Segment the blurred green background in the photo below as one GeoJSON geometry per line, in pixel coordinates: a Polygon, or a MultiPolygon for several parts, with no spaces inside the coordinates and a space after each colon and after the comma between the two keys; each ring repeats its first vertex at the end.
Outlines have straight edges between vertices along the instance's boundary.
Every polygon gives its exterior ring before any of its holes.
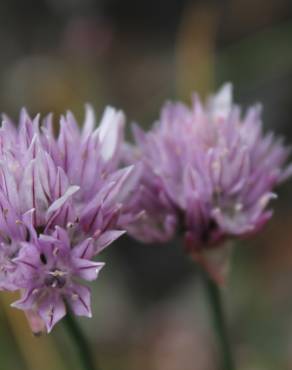
{"type": "MultiPolygon", "coordinates": [[[[197,91],[204,96],[225,81],[233,81],[236,101],[244,106],[259,101],[264,105],[263,116],[265,127],[285,136],[288,143],[292,143],[292,2],[288,0],[234,0],[230,1],[142,0],[23,0],[0,1],[0,109],[16,119],[20,108],[25,105],[32,114],[54,112],[56,117],[70,107],[81,121],[85,102],[91,102],[96,109],[99,117],[106,103],[126,110],[128,123],[135,121],[148,128],[157,117],[160,107],[166,99],[181,99],[188,101],[192,90],[197,91]]],[[[217,370],[217,348],[209,321],[208,309],[195,266],[184,255],[178,242],[171,245],[141,245],[125,237],[106,250],[101,257],[108,263],[97,282],[92,285],[94,319],[79,319],[91,342],[91,346],[103,370],[217,370]]],[[[232,342],[239,370],[292,370],[292,199],[291,182],[279,189],[279,198],[274,203],[275,215],[261,234],[252,240],[242,241],[234,250],[230,279],[224,292],[232,342]]],[[[9,307],[9,303],[16,297],[1,292],[0,327],[0,370],[78,370],[80,366],[74,348],[61,323],[56,327],[51,335],[38,338],[32,336],[21,312],[9,307]]]]}

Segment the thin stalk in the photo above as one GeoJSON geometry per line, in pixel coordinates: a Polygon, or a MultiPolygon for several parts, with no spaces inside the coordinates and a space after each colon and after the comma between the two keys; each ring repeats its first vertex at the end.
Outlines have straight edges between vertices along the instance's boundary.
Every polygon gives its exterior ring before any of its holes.
{"type": "Polygon", "coordinates": [[[89,346],[85,337],[81,329],[73,316],[69,311],[64,319],[65,325],[70,337],[72,338],[75,343],[76,348],[79,353],[79,357],[82,364],[84,370],[98,370],[98,368],[91,353],[89,346]]]}
{"type": "Polygon", "coordinates": [[[224,315],[221,297],[220,288],[207,274],[205,271],[202,271],[202,277],[205,287],[205,289],[209,303],[210,311],[212,316],[214,328],[217,336],[221,357],[221,370],[235,370],[234,362],[232,356],[230,343],[228,337],[228,333],[225,320],[224,315]]]}

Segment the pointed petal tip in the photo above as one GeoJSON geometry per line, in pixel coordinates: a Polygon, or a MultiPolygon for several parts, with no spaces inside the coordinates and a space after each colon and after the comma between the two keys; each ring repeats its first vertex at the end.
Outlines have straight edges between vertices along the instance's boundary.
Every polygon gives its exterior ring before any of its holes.
{"type": "Polygon", "coordinates": [[[61,207],[64,203],[80,189],[80,186],[75,185],[71,185],[62,196],[54,201],[50,206],[47,211],[48,215],[49,214],[55,211],[61,207]]]}
{"type": "Polygon", "coordinates": [[[83,128],[82,132],[83,136],[86,136],[91,134],[96,124],[96,118],[95,111],[93,107],[90,103],[86,103],[85,106],[85,115],[83,128]]]}
{"type": "Polygon", "coordinates": [[[29,115],[26,107],[21,107],[20,112],[20,116],[25,116],[29,117],[29,115]]]}
{"type": "Polygon", "coordinates": [[[121,110],[117,110],[113,107],[107,106],[104,112],[99,126],[97,131],[101,145],[101,154],[105,161],[109,160],[113,157],[115,153],[121,137],[125,121],[125,115],[121,110]]]}
{"type": "Polygon", "coordinates": [[[228,95],[232,95],[233,91],[233,85],[230,81],[226,81],[228,82],[223,83],[219,89],[216,95],[221,95],[219,94],[228,95]]]}

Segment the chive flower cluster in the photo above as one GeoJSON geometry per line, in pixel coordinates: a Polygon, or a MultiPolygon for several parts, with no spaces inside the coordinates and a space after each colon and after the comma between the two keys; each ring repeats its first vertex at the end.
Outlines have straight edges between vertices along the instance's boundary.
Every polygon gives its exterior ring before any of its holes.
{"type": "Polygon", "coordinates": [[[141,176],[135,194],[131,199],[131,209],[144,210],[143,216],[128,226],[129,233],[137,239],[146,242],[167,242],[179,234],[182,238],[187,252],[206,265],[207,261],[202,259],[205,252],[222,245],[231,238],[245,237],[258,232],[271,216],[273,212],[266,207],[276,195],[273,191],[274,187],[292,174],[292,166],[284,167],[290,150],[284,146],[282,138],[275,138],[273,133],[264,134],[262,130],[261,106],[257,105],[249,108],[243,117],[239,107],[232,103],[232,84],[225,84],[216,95],[210,97],[204,106],[197,95],[193,95],[193,102],[190,108],[181,103],[167,103],[162,109],[160,118],[147,133],[136,125],[132,127],[136,145],[128,145],[126,149],[126,161],[131,164],[139,163],[142,167],[141,176]]]}
{"type": "Polygon", "coordinates": [[[34,331],[40,330],[43,324],[48,332],[65,315],[67,307],[78,315],[91,317],[90,298],[90,290],[81,282],[95,280],[104,263],[91,260],[104,248],[125,232],[118,226],[123,209],[123,204],[131,185],[130,177],[133,167],[118,169],[118,165],[123,134],[124,114],[111,108],[106,108],[99,127],[95,129],[95,117],[91,107],[87,105],[85,121],[81,131],[74,117],[69,111],[59,122],[58,135],[54,134],[52,116],[47,116],[41,121],[39,115],[32,119],[25,110],[21,111],[18,128],[4,115],[0,134],[0,288],[6,290],[20,290],[21,298],[12,306],[25,310],[34,331]]]}
{"type": "Polygon", "coordinates": [[[243,117],[238,106],[232,103],[231,85],[227,84],[203,105],[196,94],[190,108],[181,103],[168,103],[163,107],[160,118],[147,133],[136,126],[132,127],[136,144],[126,144],[123,139],[124,113],[107,107],[97,128],[93,109],[87,105],[85,119],[81,130],[71,112],[60,118],[57,128],[53,123],[52,116],[32,118],[22,109],[17,126],[5,115],[0,130],[0,290],[20,291],[20,299],[12,305],[24,311],[34,332],[45,330],[49,333],[55,324],[64,317],[68,309],[77,315],[91,317],[90,291],[86,282],[95,280],[105,263],[94,260],[97,255],[126,231],[135,238],[144,242],[167,242],[177,235],[181,236],[189,253],[198,254],[221,245],[226,240],[250,235],[259,231],[273,213],[267,207],[271,199],[275,198],[274,187],[291,175],[292,167],[284,167],[290,151],[272,133],[262,134],[261,107],[251,107],[243,117]],[[127,167],[121,167],[126,161],[127,167]]]}

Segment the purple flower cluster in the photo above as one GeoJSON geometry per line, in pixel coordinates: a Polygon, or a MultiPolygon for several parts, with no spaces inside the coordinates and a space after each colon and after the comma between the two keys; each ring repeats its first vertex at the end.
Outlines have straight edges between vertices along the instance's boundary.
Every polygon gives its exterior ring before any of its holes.
{"type": "Polygon", "coordinates": [[[100,251],[125,232],[119,226],[124,210],[123,204],[131,188],[131,178],[132,166],[122,169],[117,169],[123,136],[124,114],[111,108],[106,108],[99,127],[95,129],[95,119],[93,109],[87,105],[84,129],[80,130],[74,116],[69,111],[65,117],[61,117],[57,135],[53,134],[55,129],[51,115],[41,121],[38,115],[32,120],[24,109],[21,113],[19,125],[17,129],[8,117],[4,117],[0,134],[0,288],[6,290],[19,290],[22,298],[13,306],[25,310],[34,331],[45,325],[47,332],[65,315],[68,306],[76,315],[91,316],[89,289],[79,282],[83,280],[94,280],[104,264],[91,261],[100,251]]]}
{"type": "Polygon", "coordinates": [[[137,125],[132,129],[137,146],[127,146],[126,159],[128,163],[142,163],[142,173],[138,188],[131,200],[130,209],[145,210],[143,215],[128,227],[129,233],[139,240],[146,242],[160,241],[165,243],[179,233],[184,237],[186,247],[191,254],[197,255],[202,251],[222,244],[226,238],[247,236],[258,231],[272,215],[272,211],[267,209],[268,202],[274,197],[273,188],[292,173],[292,167],[282,169],[290,151],[282,143],[282,139],[275,139],[272,133],[264,135],[262,131],[261,106],[250,107],[243,119],[239,107],[232,103],[232,88],[230,84],[226,84],[203,105],[195,94],[191,109],[181,103],[168,103],[162,110],[160,118],[149,132],[145,133],[137,125]]]}
{"type": "Polygon", "coordinates": [[[21,298],[12,305],[24,311],[34,332],[45,329],[49,333],[55,324],[70,310],[77,315],[91,317],[89,288],[83,282],[96,280],[103,263],[93,261],[95,256],[127,230],[136,239],[146,242],[165,242],[181,234],[188,252],[208,269],[206,262],[201,256],[205,252],[220,245],[227,239],[246,236],[258,231],[271,216],[272,212],[266,208],[270,200],[275,197],[272,188],[292,174],[292,166],[282,169],[290,151],[272,134],[263,135],[259,106],[251,107],[243,118],[238,107],[232,103],[231,85],[227,84],[204,105],[194,96],[193,106],[189,108],[180,103],[168,104],[163,108],[160,119],[147,134],[135,125],[134,130],[136,145],[123,144],[124,113],[106,107],[99,127],[95,128],[95,116],[91,107],[87,105],[85,121],[81,130],[71,112],[61,117],[58,127],[54,126],[52,116],[30,118],[26,111],[22,110],[18,127],[5,115],[0,130],[0,289],[20,292],[21,298]],[[123,157],[129,165],[122,169],[118,168],[123,157]]]}

